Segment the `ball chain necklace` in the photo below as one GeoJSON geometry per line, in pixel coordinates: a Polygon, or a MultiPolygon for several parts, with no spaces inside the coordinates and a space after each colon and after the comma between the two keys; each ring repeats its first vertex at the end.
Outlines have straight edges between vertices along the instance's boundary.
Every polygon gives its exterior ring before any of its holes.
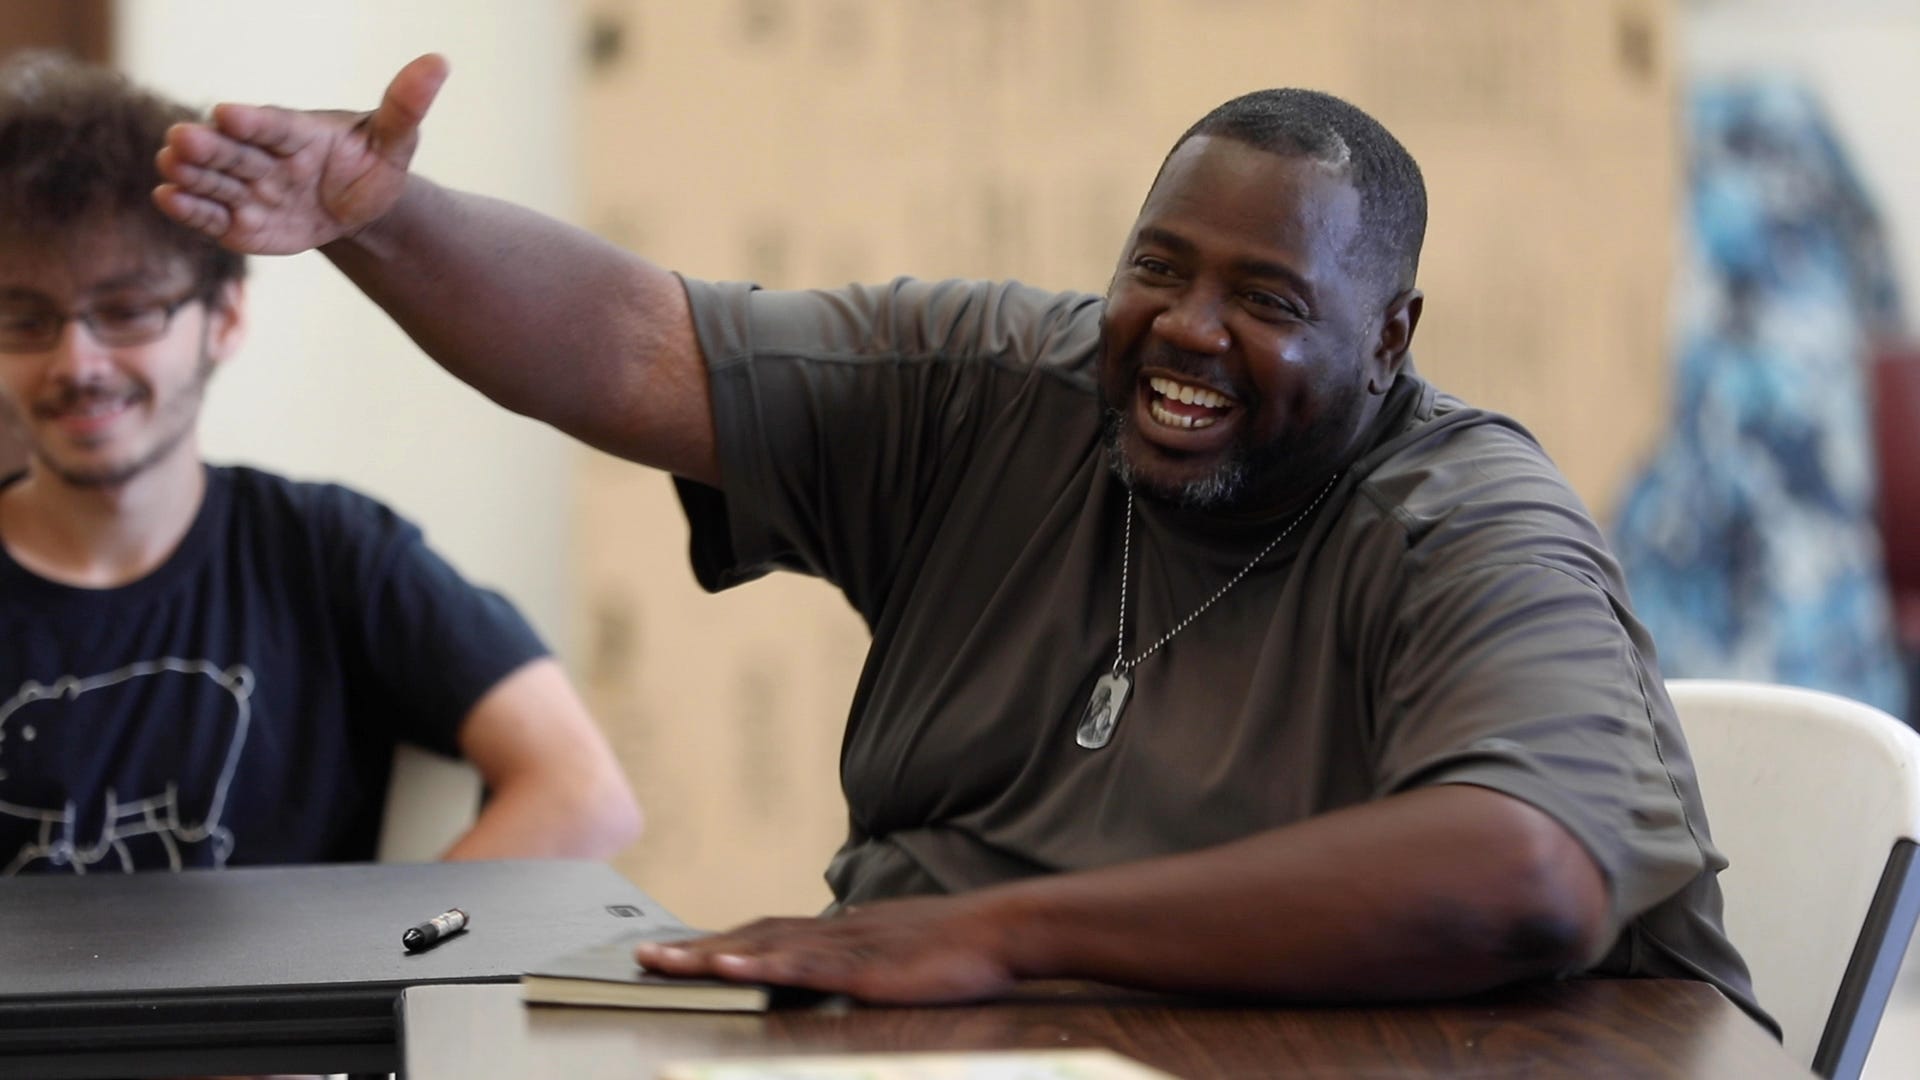
{"type": "Polygon", "coordinates": [[[1126,614],[1134,501],[1133,490],[1129,488],[1123,540],[1123,555],[1118,632],[1115,659],[1110,672],[1098,678],[1076,732],[1076,741],[1082,748],[1099,749],[1108,744],[1132,688],[1132,670],[1166,644],[1237,585],[1251,570],[1286,538],[1301,521],[1308,517],[1341,477],[1337,472],[1305,508],[1295,515],[1277,535],[1210,597],[1131,661],[1125,659],[1126,614]]]}

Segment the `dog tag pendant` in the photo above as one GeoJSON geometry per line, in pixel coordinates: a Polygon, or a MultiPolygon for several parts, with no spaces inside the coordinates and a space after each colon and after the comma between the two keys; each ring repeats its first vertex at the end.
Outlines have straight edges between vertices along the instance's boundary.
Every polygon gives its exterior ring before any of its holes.
{"type": "Polygon", "coordinates": [[[1083,748],[1098,749],[1107,745],[1131,690],[1131,678],[1125,671],[1115,670],[1097,679],[1091,695],[1076,732],[1076,742],[1083,748]]]}

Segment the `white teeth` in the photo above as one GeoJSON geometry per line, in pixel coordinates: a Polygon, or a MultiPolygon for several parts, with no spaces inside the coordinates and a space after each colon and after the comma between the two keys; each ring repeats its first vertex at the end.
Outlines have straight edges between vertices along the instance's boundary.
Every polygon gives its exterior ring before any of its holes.
{"type": "Polygon", "coordinates": [[[1156,400],[1149,404],[1150,413],[1155,420],[1163,425],[1187,429],[1205,428],[1215,423],[1215,418],[1206,416],[1194,417],[1177,414],[1167,409],[1156,400]]]}
{"type": "Polygon", "coordinates": [[[1179,382],[1172,379],[1157,376],[1149,378],[1149,385],[1157,393],[1171,400],[1187,404],[1197,404],[1209,408],[1223,408],[1230,404],[1230,398],[1207,388],[1179,382]]]}

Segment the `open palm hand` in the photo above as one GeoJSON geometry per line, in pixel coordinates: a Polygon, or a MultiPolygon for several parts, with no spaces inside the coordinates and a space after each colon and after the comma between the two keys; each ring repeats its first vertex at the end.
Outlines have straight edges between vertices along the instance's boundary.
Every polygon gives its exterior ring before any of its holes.
{"type": "Polygon", "coordinates": [[[171,217],[216,239],[223,247],[249,254],[288,254],[311,249],[356,233],[382,218],[399,201],[419,135],[419,127],[449,72],[445,60],[435,54],[414,59],[395,76],[374,112],[302,111],[260,106],[220,105],[209,122],[174,125],[156,161],[164,182],[154,191],[156,204],[171,217]]]}

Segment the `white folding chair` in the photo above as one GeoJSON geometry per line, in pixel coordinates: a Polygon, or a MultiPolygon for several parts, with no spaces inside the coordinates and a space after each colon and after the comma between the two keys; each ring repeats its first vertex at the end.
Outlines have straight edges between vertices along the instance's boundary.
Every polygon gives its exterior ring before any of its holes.
{"type": "Polygon", "coordinates": [[[478,772],[466,762],[443,757],[404,742],[396,748],[376,857],[380,862],[417,862],[434,860],[472,825],[478,814],[484,786],[478,772]]]}
{"type": "Polygon", "coordinates": [[[1920,830],[1920,734],[1879,709],[1832,694],[1800,688],[1736,681],[1674,679],[1666,682],[1693,757],[1714,841],[1731,863],[1721,875],[1727,933],[1748,962],[1759,1003],[1782,1025],[1786,1050],[1823,1077],[1853,1079],[1861,1071],[1920,911],[1920,861],[1914,857],[1920,830]]]}

